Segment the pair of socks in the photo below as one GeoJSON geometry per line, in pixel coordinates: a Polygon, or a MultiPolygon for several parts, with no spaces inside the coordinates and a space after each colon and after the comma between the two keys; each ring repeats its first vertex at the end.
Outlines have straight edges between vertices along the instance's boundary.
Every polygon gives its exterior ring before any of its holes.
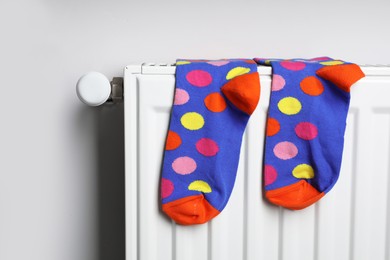
{"type": "Polygon", "coordinates": [[[316,202],[333,187],[338,178],[341,162],[344,134],[350,97],[350,87],[364,75],[357,65],[324,57],[307,60],[299,59],[290,60],[268,59],[235,59],[210,61],[188,60],[178,60],[176,70],[176,84],[173,107],[166,142],[161,181],[161,190],[162,210],[178,224],[187,225],[205,223],[219,214],[227,204],[235,181],[239,158],[242,136],[250,116],[256,108],[260,95],[260,85],[257,64],[273,66],[271,94],[266,129],[263,183],[266,197],[271,203],[291,209],[302,209],[316,202]]]}

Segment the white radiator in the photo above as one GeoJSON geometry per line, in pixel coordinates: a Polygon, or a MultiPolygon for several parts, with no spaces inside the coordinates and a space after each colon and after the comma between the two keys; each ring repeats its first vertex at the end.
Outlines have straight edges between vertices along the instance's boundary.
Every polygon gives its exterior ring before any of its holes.
{"type": "Polygon", "coordinates": [[[162,213],[159,207],[159,186],[162,158],[175,85],[174,66],[139,65],[126,67],[124,75],[125,132],[126,190],[126,255],[128,260],[279,260],[390,260],[390,74],[390,67],[377,67],[371,66],[361,67],[367,76],[353,86],[351,104],[347,121],[347,128],[345,136],[345,146],[340,177],[334,188],[316,204],[299,211],[286,210],[270,204],[262,197],[262,163],[266,114],[270,94],[271,68],[259,66],[261,85],[261,96],[259,104],[247,127],[243,140],[236,182],[228,204],[221,214],[207,224],[192,226],[184,226],[176,225],[162,213]]]}

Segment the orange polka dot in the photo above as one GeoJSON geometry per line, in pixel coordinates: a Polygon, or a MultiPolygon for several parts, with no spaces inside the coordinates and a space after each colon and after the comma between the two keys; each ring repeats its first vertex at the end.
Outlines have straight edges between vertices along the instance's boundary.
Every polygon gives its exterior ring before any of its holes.
{"type": "Polygon", "coordinates": [[[267,128],[266,132],[267,136],[271,136],[275,135],[279,132],[280,128],[280,124],[279,123],[276,119],[272,118],[268,118],[267,123],[267,128]]]}
{"type": "Polygon", "coordinates": [[[244,63],[245,62],[249,64],[255,64],[257,63],[253,60],[244,59],[244,63]]]}
{"type": "Polygon", "coordinates": [[[317,78],[313,76],[310,76],[305,78],[301,81],[300,86],[303,92],[309,95],[313,96],[317,96],[322,94],[324,90],[324,88],[320,80],[317,78]]]}
{"type": "Polygon", "coordinates": [[[216,92],[209,94],[204,100],[205,105],[210,111],[215,112],[221,112],[225,110],[226,108],[226,104],[225,100],[222,96],[222,95],[216,92]]]}
{"type": "Polygon", "coordinates": [[[168,150],[172,150],[176,149],[181,145],[182,141],[180,137],[176,132],[170,131],[169,130],[167,137],[166,145],[165,149],[168,150]]]}

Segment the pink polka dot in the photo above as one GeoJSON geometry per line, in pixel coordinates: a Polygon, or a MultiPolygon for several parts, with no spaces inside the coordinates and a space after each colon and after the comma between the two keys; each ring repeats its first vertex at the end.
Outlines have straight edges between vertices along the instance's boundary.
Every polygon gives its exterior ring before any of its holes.
{"type": "Polygon", "coordinates": [[[220,60],[216,61],[210,61],[206,63],[216,66],[221,66],[225,65],[229,63],[229,61],[225,60],[220,60]]]}
{"type": "Polygon", "coordinates": [[[305,140],[311,140],[318,136],[318,131],[317,127],[313,124],[308,122],[302,122],[296,125],[298,126],[295,127],[295,131],[298,137],[299,137],[305,140]]]}
{"type": "Polygon", "coordinates": [[[186,156],[182,157],[180,157],[174,160],[172,164],[172,167],[175,172],[182,175],[190,174],[196,170],[197,166],[196,162],[191,158],[186,156]]]}
{"type": "Polygon", "coordinates": [[[296,71],[304,69],[306,66],[306,64],[302,62],[286,61],[284,61],[280,63],[281,66],[289,70],[296,71]]]}
{"type": "Polygon", "coordinates": [[[201,138],[196,144],[196,148],[198,152],[205,156],[212,156],[216,155],[219,150],[219,148],[216,142],[211,139],[207,138],[201,138]]]}
{"type": "Polygon", "coordinates": [[[296,146],[293,143],[285,141],[279,143],[274,147],[273,151],[276,157],[280,158],[278,159],[287,160],[293,158],[298,154],[298,150],[296,146]]]}
{"type": "Polygon", "coordinates": [[[174,105],[182,105],[188,102],[189,98],[189,96],[188,92],[183,89],[177,88],[176,88],[175,92],[174,105]]]}
{"type": "Polygon", "coordinates": [[[209,85],[212,81],[212,76],[207,72],[203,70],[194,70],[187,73],[186,78],[189,83],[197,87],[204,87],[209,85]]]}
{"type": "Polygon", "coordinates": [[[269,185],[273,183],[277,178],[277,172],[273,166],[269,165],[265,165],[264,172],[264,177],[265,185],[269,185]]]}
{"type": "Polygon", "coordinates": [[[331,60],[331,58],[327,57],[318,57],[310,59],[312,61],[320,61],[331,60]]]}
{"type": "Polygon", "coordinates": [[[275,74],[274,74],[272,78],[272,88],[271,86],[272,91],[278,91],[282,89],[285,85],[285,80],[281,75],[275,74]]]}
{"type": "Polygon", "coordinates": [[[174,184],[170,180],[163,178],[161,180],[161,198],[163,199],[169,197],[172,193],[174,189],[174,184]]]}

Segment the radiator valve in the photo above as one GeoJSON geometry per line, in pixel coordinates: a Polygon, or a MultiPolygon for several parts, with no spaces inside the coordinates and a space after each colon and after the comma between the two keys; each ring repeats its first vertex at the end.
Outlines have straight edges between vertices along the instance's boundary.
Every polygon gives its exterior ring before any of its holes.
{"type": "Polygon", "coordinates": [[[79,79],[77,83],[76,88],[77,95],[82,102],[88,105],[93,106],[97,106],[101,105],[105,103],[118,103],[123,101],[123,78],[119,77],[115,77],[110,83],[106,76],[101,73],[97,72],[89,72],[84,75],[79,79]]]}

